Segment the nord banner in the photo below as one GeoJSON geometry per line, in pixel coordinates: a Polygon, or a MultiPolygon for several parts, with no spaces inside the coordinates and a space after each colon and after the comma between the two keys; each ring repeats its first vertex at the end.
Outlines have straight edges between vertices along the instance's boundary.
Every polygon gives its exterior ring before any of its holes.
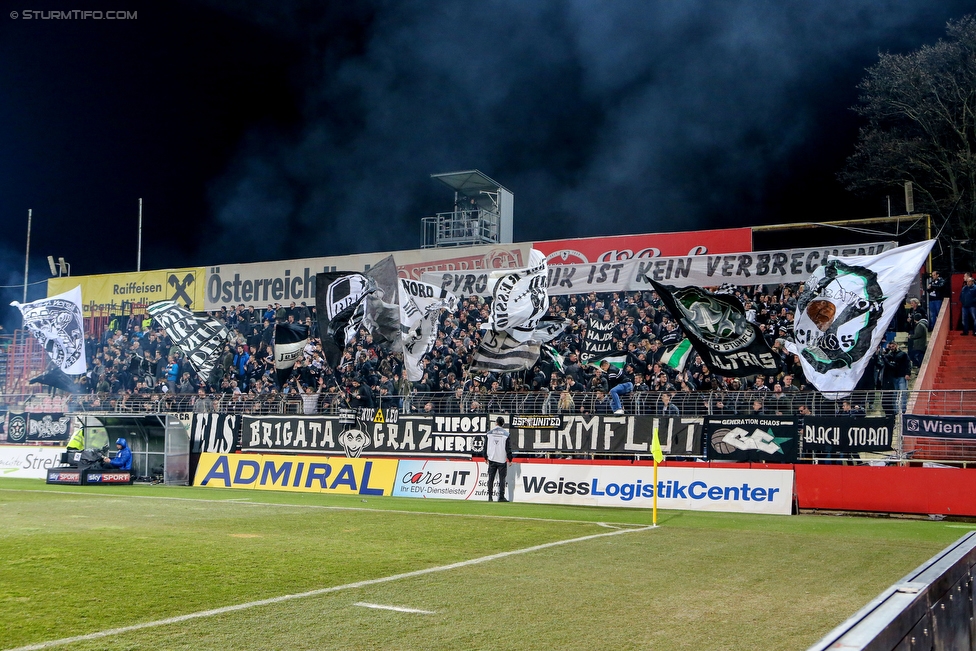
{"type": "Polygon", "coordinates": [[[200,268],[183,268],[130,273],[53,278],[48,280],[48,296],[54,296],[80,285],[82,290],[82,311],[84,317],[117,315],[124,313],[140,313],[151,303],[167,300],[173,300],[195,312],[204,311],[204,270],[200,268]]]}
{"type": "MultiPolygon", "coordinates": [[[[235,306],[242,303],[261,307],[277,302],[287,305],[291,302],[315,304],[316,273],[340,270],[365,271],[391,254],[390,252],[364,254],[245,264],[231,264],[209,267],[207,271],[205,309],[209,311],[225,306],[235,306]]],[[[523,267],[528,258],[529,243],[442,249],[420,249],[392,252],[396,263],[399,277],[419,281],[423,273],[431,271],[472,274],[482,270],[523,267]]]]}
{"type": "MultiPolygon", "coordinates": [[[[642,258],[585,264],[562,264],[549,266],[549,296],[596,292],[653,291],[651,280],[676,287],[695,286],[707,287],[728,283],[745,286],[803,282],[819,267],[827,256],[872,255],[894,247],[896,243],[886,242],[843,247],[787,249],[759,252],[673,257],[642,258]]],[[[487,272],[462,273],[425,272],[421,280],[463,297],[474,294],[488,296],[492,291],[487,272]]]]}
{"type": "Polygon", "coordinates": [[[894,430],[894,417],[865,418],[837,417],[833,418],[819,417],[804,417],[801,438],[804,451],[825,452],[857,452],[886,451],[892,449],[892,438],[894,430]]]}
{"type": "Polygon", "coordinates": [[[903,419],[903,426],[902,431],[904,436],[968,439],[976,439],[976,418],[968,417],[931,416],[904,414],[903,419]]]}

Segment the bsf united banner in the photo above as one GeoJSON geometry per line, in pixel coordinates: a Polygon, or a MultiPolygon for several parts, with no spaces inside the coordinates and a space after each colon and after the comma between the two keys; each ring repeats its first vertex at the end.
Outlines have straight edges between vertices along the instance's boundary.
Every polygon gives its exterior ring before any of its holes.
{"type": "Polygon", "coordinates": [[[196,317],[190,311],[173,301],[162,301],[150,305],[147,309],[148,313],[186,355],[191,365],[203,382],[207,382],[221,350],[229,335],[227,328],[219,322],[211,318],[196,317]]]}
{"type": "Polygon", "coordinates": [[[713,460],[789,463],[796,462],[798,454],[798,421],[790,418],[768,417],[761,418],[733,416],[734,417],[706,417],[704,423],[704,433],[708,459],[713,460]]]}
{"type": "Polygon", "coordinates": [[[726,294],[712,294],[699,287],[688,287],[677,289],[656,283],[652,283],[670,313],[678,322],[693,347],[710,369],[724,376],[743,377],[756,374],[768,375],[777,373],[780,365],[757,327],[746,319],[745,311],[740,301],[734,296],[726,294]]]}
{"type": "Polygon", "coordinates": [[[884,451],[892,450],[892,438],[894,431],[894,417],[868,418],[834,417],[804,417],[801,438],[804,451],[823,452],[837,452],[850,453],[884,451]]]}

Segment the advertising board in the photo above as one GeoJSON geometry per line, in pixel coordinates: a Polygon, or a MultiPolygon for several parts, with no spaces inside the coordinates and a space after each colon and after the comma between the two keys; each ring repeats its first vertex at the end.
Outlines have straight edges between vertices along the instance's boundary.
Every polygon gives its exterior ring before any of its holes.
{"type": "MultiPolygon", "coordinates": [[[[731,469],[708,467],[663,467],[658,469],[658,507],[665,509],[777,514],[790,514],[792,506],[793,470],[731,469]]],[[[645,508],[652,508],[654,495],[653,466],[629,466],[514,463],[509,475],[516,474],[514,498],[516,502],[645,508]]]]}
{"type": "MultiPolygon", "coordinates": [[[[423,498],[471,500],[487,500],[487,463],[483,461],[399,460],[393,492],[393,496],[423,498]]],[[[508,495],[514,484],[514,475],[510,472],[508,476],[508,495]]]]}
{"type": "Polygon", "coordinates": [[[533,247],[546,255],[549,264],[579,264],[622,261],[638,258],[651,258],[663,256],[687,256],[752,251],[752,233],[750,228],[733,228],[682,232],[642,234],[541,241],[533,243],[533,247]]]}
{"type": "Polygon", "coordinates": [[[46,478],[48,470],[58,466],[60,455],[65,449],[64,447],[23,445],[0,445],[0,477],[21,478],[46,478]]]}
{"type": "Polygon", "coordinates": [[[116,315],[130,310],[123,310],[123,305],[135,307],[135,313],[156,301],[173,300],[193,311],[204,310],[204,268],[182,268],[139,272],[53,278],[48,280],[48,296],[54,296],[80,286],[82,291],[82,311],[84,317],[116,315]]]}

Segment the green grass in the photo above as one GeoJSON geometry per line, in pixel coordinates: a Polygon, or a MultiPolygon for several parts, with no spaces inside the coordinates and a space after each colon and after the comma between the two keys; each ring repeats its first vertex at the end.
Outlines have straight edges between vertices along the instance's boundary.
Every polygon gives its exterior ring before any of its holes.
{"type": "MultiPolygon", "coordinates": [[[[67,649],[603,649],[804,649],[902,576],[966,532],[943,522],[819,516],[769,516],[661,511],[658,528],[581,541],[434,573],[286,601],[61,646],[67,649]],[[357,601],[434,611],[430,615],[365,609],[357,601]]],[[[260,600],[405,573],[548,543],[615,531],[598,522],[635,527],[650,524],[651,512],[642,510],[384,498],[212,489],[160,487],[47,487],[41,481],[5,479],[0,488],[0,650],[260,600]]]]}

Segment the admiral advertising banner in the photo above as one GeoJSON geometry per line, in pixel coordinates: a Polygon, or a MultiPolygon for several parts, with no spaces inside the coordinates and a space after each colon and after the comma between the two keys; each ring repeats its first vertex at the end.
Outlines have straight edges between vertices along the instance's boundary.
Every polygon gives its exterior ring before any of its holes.
{"type": "Polygon", "coordinates": [[[48,297],[67,291],[80,284],[82,295],[82,312],[84,317],[140,313],[152,303],[167,300],[175,301],[193,311],[205,310],[204,302],[205,290],[203,268],[181,268],[141,272],[53,278],[48,280],[48,297]]]}
{"type": "Polygon", "coordinates": [[[557,452],[634,455],[649,455],[654,428],[658,428],[663,451],[668,455],[697,456],[702,454],[701,439],[701,418],[637,416],[573,416],[563,416],[560,428],[520,428],[515,426],[519,417],[513,415],[510,439],[513,451],[518,454],[557,452]]]}
{"type": "Polygon", "coordinates": [[[892,450],[892,438],[894,431],[894,417],[865,418],[837,417],[833,418],[819,417],[804,417],[801,439],[804,451],[823,452],[841,452],[848,453],[892,450]]]}
{"type": "MultiPolygon", "coordinates": [[[[204,310],[209,311],[241,304],[263,307],[276,302],[286,305],[304,301],[311,305],[316,299],[316,274],[346,269],[359,272],[365,272],[388,256],[389,252],[245,264],[231,264],[208,267],[207,272],[204,310]]],[[[476,273],[486,270],[523,267],[528,259],[529,243],[456,248],[418,249],[393,252],[397,263],[397,273],[400,278],[419,280],[424,272],[439,272],[457,274],[463,281],[468,276],[473,285],[476,273]]]]}
{"type": "MultiPolygon", "coordinates": [[[[399,460],[393,491],[393,496],[436,499],[487,500],[487,463],[483,461],[403,460],[399,460]]],[[[511,496],[514,485],[514,472],[509,472],[507,477],[508,483],[506,494],[511,496]]]]}
{"type": "MultiPolygon", "coordinates": [[[[894,247],[896,243],[888,242],[829,248],[798,248],[758,252],[631,259],[587,264],[554,264],[548,267],[548,295],[586,294],[590,292],[651,291],[653,281],[677,287],[693,286],[710,287],[726,283],[745,286],[804,282],[830,256],[873,255],[894,247]]],[[[462,298],[473,294],[491,296],[492,285],[488,272],[451,273],[447,272],[425,272],[421,280],[453,293],[462,298]]]]}
{"type": "Polygon", "coordinates": [[[376,459],[372,460],[323,457],[319,458],[313,457],[246,454],[224,454],[202,453],[198,464],[194,481],[194,486],[270,490],[277,490],[371,496],[391,495],[397,461],[390,459],[376,459]]]}
{"type": "Polygon", "coordinates": [[[798,421],[792,418],[766,417],[761,418],[740,416],[724,417],[709,417],[704,418],[704,437],[707,442],[706,457],[710,460],[720,460],[779,463],[793,463],[798,459],[798,421]]]}
{"type": "MultiPolygon", "coordinates": [[[[660,466],[658,470],[658,508],[671,509],[790,515],[792,503],[793,470],[695,468],[660,466]]],[[[572,464],[543,464],[519,463],[513,464],[508,475],[516,474],[514,498],[515,502],[645,508],[652,508],[655,489],[653,466],[592,466],[572,464]]]]}
{"type": "Polygon", "coordinates": [[[549,264],[578,264],[610,262],[640,258],[654,258],[662,256],[688,256],[721,253],[730,253],[752,250],[752,235],[750,227],[683,232],[644,234],[542,241],[534,243],[533,247],[544,253],[549,264]]]}
{"type": "Polygon", "coordinates": [[[964,439],[976,440],[976,418],[968,417],[932,416],[905,414],[902,418],[902,432],[904,436],[964,439]]]}

